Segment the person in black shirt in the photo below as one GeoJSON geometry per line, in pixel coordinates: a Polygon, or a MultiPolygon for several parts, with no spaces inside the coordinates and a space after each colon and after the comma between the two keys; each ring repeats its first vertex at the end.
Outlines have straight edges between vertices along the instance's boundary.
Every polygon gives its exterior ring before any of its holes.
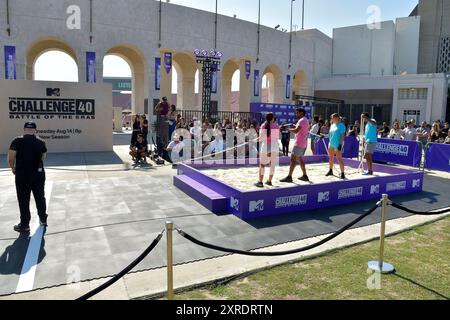
{"type": "Polygon", "coordinates": [[[289,148],[291,136],[291,134],[288,127],[285,125],[283,125],[281,129],[281,133],[282,139],[281,138],[283,153],[284,156],[288,156],[289,154],[289,148]]]}
{"type": "Polygon", "coordinates": [[[14,226],[14,230],[18,232],[25,233],[31,231],[29,226],[31,218],[30,207],[29,209],[31,192],[32,192],[35,199],[36,205],[41,226],[47,227],[47,211],[45,195],[45,182],[46,178],[43,164],[47,151],[46,145],[44,141],[35,135],[37,127],[35,123],[31,122],[27,122],[24,127],[24,135],[13,140],[9,149],[8,158],[9,165],[15,177],[16,190],[20,211],[20,224],[14,226]]]}
{"type": "Polygon", "coordinates": [[[131,150],[129,154],[132,156],[134,161],[137,162],[144,160],[144,162],[146,162],[146,158],[148,151],[148,146],[145,142],[143,134],[139,134],[137,138],[137,142],[130,148],[131,150]]]}

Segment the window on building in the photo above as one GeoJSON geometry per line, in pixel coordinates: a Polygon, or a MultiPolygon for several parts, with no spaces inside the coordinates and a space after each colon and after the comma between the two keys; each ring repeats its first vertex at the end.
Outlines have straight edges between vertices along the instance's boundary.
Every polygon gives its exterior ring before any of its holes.
{"type": "Polygon", "coordinates": [[[409,88],[405,89],[399,89],[399,99],[402,100],[426,100],[428,96],[428,89],[424,88],[409,88]]]}
{"type": "Polygon", "coordinates": [[[439,56],[438,71],[440,73],[446,73],[450,72],[450,37],[446,37],[441,39],[439,56]]]}

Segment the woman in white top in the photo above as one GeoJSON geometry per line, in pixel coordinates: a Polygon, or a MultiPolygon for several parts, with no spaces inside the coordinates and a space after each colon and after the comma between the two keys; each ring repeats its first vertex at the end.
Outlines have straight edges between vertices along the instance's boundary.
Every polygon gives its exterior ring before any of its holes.
{"type": "Polygon", "coordinates": [[[402,139],[402,131],[398,122],[394,122],[393,125],[393,126],[388,136],[389,139],[400,140],[402,139]]]}

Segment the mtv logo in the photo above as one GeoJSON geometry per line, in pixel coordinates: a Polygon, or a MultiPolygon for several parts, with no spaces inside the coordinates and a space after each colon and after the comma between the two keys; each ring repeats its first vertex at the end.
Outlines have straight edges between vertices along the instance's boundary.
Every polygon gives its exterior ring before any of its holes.
{"type": "Polygon", "coordinates": [[[251,201],[249,205],[249,209],[250,213],[257,212],[265,211],[264,210],[264,200],[260,200],[258,201],[251,201]]]}
{"type": "Polygon", "coordinates": [[[230,202],[230,206],[231,208],[237,210],[235,211],[239,211],[239,199],[237,199],[233,197],[231,197],[230,202]]]}
{"type": "Polygon", "coordinates": [[[60,97],[60,89],[58,88],[47,88],[46,91],[46,96],[49,97],[60,97]]]}
{"type": "Polygon", "coordinates": [[[412,188],[420,188],[421,183],[421,179],[415,179],[417,180],[413,180],[412,184],[412,188]]]}
{"type": "Polygon", "coordinates": [[[318,202],[320,203],[324,202],[328,202],[330,199],[330,192],[319,192],[318,197],[318,202]]]}
{"type": "Polygon", "coordinates": [[[370,193],[371,195],[375,194],[379,194],[380,192],[380,185],[372,185],[370,189],[370,193]]]}

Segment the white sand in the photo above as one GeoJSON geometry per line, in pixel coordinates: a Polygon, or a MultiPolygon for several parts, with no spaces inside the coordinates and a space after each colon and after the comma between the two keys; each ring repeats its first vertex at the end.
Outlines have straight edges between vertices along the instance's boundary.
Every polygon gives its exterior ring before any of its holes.
{"type": "MultiPolygon", "coordinates": [[[[340,171],[338,165],[335,164],[334,177],[325,177],[329,169],[328,164],[323,163],[306,165],[307,172],[311,183],[308,183],[297,180],[302,174],[301,168],[298,166],[294,172],[293,178],[294,184],[283,183],[279,182],[289,174],[289,166],[281,166],[276,168],[275,175],[273,181],[273,187],[264,186],[267,188],[274,188],[287,187],[297,185],[305,185],[342,181],[339,179],[340,171]]],[[[258,181],[258,177],[259,167],[241,167],[239,168],[202,170],[202,172],[223,182],[235,188],[245,191],[248,191],[261,190],[253,185],[258,181]]],[[[352,180],[371,179],[374,177],[387,176],[389,175],[386,173],[376,173],[373,177],[369,176],[363,176],[357,169],[346,167],[346,176],[347,180],[352,180]]],[[[264,182],[267,181],[269,174],[269,168],[266,166],[266,173],[264,182]]]]}

